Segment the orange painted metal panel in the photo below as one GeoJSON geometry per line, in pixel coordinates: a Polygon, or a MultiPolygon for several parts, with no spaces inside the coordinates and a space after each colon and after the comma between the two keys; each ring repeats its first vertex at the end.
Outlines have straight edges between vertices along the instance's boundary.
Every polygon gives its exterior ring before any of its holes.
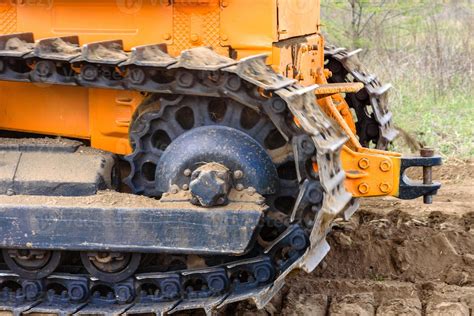
{"type": "Polygon", "coordinates": [[[222,12],[221,11],[220,31],[221,45],[225,46],[229,46],[238,51],[238,58],[242,58],[257,53],[267,52],[271,53],[273,42],[278,41],[277,34],[277,9],[276,0],[229,0],[221,2],[222,12]]]}
{"type": "Polygon", "coordinates": [[[315,33],[318,31],[320,22],[320,11],[319,13],[320,4],[320,0],[278,0],[278,38],[281,40],[315,33]]]}
{"type": "Polygon", "coordinates": [[[119,154],[129,154],[131,151],[128,138],[128,131],[130,123],[130,119],[135,109],[142,101],[144,97],[140,93],[131,91],[121,91],[97,89],[89,89],[90,109],[91,139],[91,146],[119,154]]]}
{"type": "Polygon", "coordinates": [[[88,96],[87,89],[77,87],[55,86],[24,83],[0,82],[0,128],[5,129],[47,134],[50,135],[59,135],[78,138],[89,138],[90,134],[89,129],[89,119],[88,96]]]}
{"type": "Polygon", "coordinates": [[[36,38],[41,38],[71,35],[79,35],[81,43],[112,39],[122,39],[126,49],[145,44],[166,42],[172,32],[172,6],[163,1],[130,1],[108,0],[53,0],[50,7],[32,4],[17,5],[17,27],[19,32],[34,32],[36,38]]]}

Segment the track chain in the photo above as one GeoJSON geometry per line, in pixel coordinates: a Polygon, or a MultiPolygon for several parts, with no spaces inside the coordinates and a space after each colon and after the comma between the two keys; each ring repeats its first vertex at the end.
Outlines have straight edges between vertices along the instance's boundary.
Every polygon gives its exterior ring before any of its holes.
{"type": "Polygon", "coordinates": [[[369,73],[361,64],[357,57],[358,50],[350,52],[346,49],[328,45],[325,48],[325,53],[326,67],[332,72],[332,76],[327,80],[330,82],[359,82],[364,84],[364,88],[357,93],[347,95],[345,99],[349,106],[354,109],[357,117],[357,133],[362,146],[369,147],[372,143],[377,149],[386,150],[388,146],[396,137],[398,133],[393,124],[388,102],[388,92],[393,87],[389,84],[382,84],[375,75],[369,73]]]}
{"type": "MultiPolygon", "coordinates": [[[[114,284],[105,284],[87,275],[69,273],[65,274],[55,273],[42,280],[24,280],[7,271],[0,274],[0,310],[8,310],[18,315],[26,311],[65,314],[121,314],[152,313],[161,314],[200,308],[208,313],[229,303],[250,299],[261,309],[283,287],[286,276],[294,269],[301,268],[309,273],[319,264],[329,250],[326,236],[334,219],[358,207],[344,187],[345,174],[340,161],[341,148],[347,139],[336,124],[318,106],[314,93],[315,87],[303,87],[292,80],[275,73],[265,62],[267,56],[259,55],[236,61],[219,55],[208,48],[196,48],[185,51],[177,58],[168,56],[164,45],[150,45],[133,48],[131,53],[124,52],[121,41],[94,43],[79,47],[77,37],[41,40],[34,44],[32,34],[0,36],[0,80],[4,80],[114,89],[126,89],[155,94],[229,98],[266,114],[288,140],[297,139],[296,135],[304,135],[313,141],[319,171],[316,180],[299,172],[300,190],[289,227],[256,257],[218,265],[206,269],[160,273],[135,274],[133,278],[114,284]],[[301,218],[301,207],[312,203],[307,197],[310,189],[317,189],[323,197],[321,202],[313,206],[314,216],[309,225],[301,218]],[[283,114],[289,110],[300,124],[299,133],[291,132],[283,114]],[[200,281],[201,286],[194,286],[196,280],[200,281]],[[108,288],[106,293],[98,289],[108,288]]],[[[133,154],[128,158],[133,162],[133,154]]]]}

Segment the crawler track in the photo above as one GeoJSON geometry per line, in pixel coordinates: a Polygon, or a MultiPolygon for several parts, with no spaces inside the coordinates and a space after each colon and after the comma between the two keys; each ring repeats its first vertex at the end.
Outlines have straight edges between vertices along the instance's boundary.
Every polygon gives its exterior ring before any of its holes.
{"type": "Polygon", "coordinates": [[[350,52],[344,48],[340,48],[333,46],[326,46],[325,51],[326,67],[332,72],[332,76],[327,80],[330,82],[359,82],[364,84],[364,88],[355,94],[348,94],[345,99],[348,104],[356,113],[356,120],[357,134],[362,145],[366,147],[374,145],[377,149],[386,150],[388,146],[396,137],[398,132],[394,127],[392,120],[392,114],[389,108],[387,94],[391,88],[391,84],[382,84],[375,75],[369,73],[361,65],[356,55],[359,51],[350,52]]]}
{"type": "MultiPolygon", "coordinates": [[[[234,257],[206,258],[207,267],[203,269],[188,269],[167,263],[164,270],[143,266],[143,271],[121,282],[107,283],[96,280],[75,265],[63,266],[48,277],[37,280],[26,280],[7,270],[0,274],[0,310],[7,310],[18,314],[26,311],[65,314],[85,314],[162,313],[201,308],[207,312],[236,301],[253,299],[258,307],[263,307],[283,285],[286,277],[292,270],[300,268],[310,272],[317,266],[329,250],[326,237],[333,220],[347,212],[351,214],[357,205],[343,186],[345,177],[339,157],[341,148],[346,140],[336,124],[323,113],[315,101],[314,87],[304,87],[289,79],[278,75],[265,65],[265,56],[256,56],[237,61],[218,55],[208,48],[198,48],[185,51],[177,58],[169,57],[161,44],[134,48],[131,53],[124,52],[120,41],[93,43],[79,47],[77,37],[43,40],[34,45],[32,33],[0,37],[0,80],[22,81],[112,89],[122,89],[140,91],[162,100],[180,100],[188,98],[203,100],[221,99],[237,103],[258,112],[269,119],[290,146],[296,175],[297,190],[293,194],[294,202],[277,226],[274,218],[282,213],[270,208],[264,221],[275,236],[269,242],[259,242],[244,258],[234,257]],[[317,161],[319,171],[317,175],[306,167],[317,161]],[[299,127],[292,121],[293,116],[299,121],[299,127]]],[[[140,159],[143,148],[142,138],[148,131],[147,125],[164,113],[167,108],[177,106],[171,103],[157,112],[149,112],[144,124],[130,129],[134,153],[126,158],[132,166],[131,175],[138,174],[143,165],[140,159]]],[[[134,191],[142,193],[148,191],[130,176],[128,183],[134,191]]],[[[75,253],[63,252],[63,256],[73,258],[75,253]]],[[[176,258],[183,258],[178,252],[176,258]]]]}

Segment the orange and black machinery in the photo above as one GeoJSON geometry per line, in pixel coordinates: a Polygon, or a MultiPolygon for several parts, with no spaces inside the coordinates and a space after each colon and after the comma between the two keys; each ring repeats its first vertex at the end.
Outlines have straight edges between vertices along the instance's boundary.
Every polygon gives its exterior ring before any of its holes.
{"type": "Polygon", "coordinates": [[[161,314],[201,308],[209,313],[231,303],[251,299],[261,308],[281,289],[288,274],[296,268],[311,272],[330,250],[325,238],[336,218],[348,218],[357,210],[359,198],[385,196],[409,199],[423,196],[427,203],[440,187],[431,180],[431,169],[442,161],[426,149],[424,157],[407,157],[385,150],[396,135],[387,101],[389,87],[361,67],[354,52],[328,45],[321,33],[320,0],[133,0],[53,0],[15,1],[0,2],[0,250],[0,309],[18,314],[34,312],[64,314],[161,314]],[[404,173],[410,166],[424,169],[424,183],[413,182],[404,173]]]}

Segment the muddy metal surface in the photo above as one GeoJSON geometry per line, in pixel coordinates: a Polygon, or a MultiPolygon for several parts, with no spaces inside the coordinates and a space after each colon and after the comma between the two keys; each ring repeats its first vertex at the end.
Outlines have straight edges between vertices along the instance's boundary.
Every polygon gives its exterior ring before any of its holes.
{"type": "MultiPolygon", "coordinates": [[[[231,306],[218,314],[225,315],[413,315],[474,315],[474,161],[467,163],[450,164],[439,169],[434,178],[443,180],[443,186],[433,205],[424,205],[421,200],[401,201],[390,198],[364,200],[360,209],[349,222],[339,222],[330,236],[332,250],[321,266],[311,275],[300,272],[288,279],[287,286],[264,310],[259,311],[246,302],[231,306]]],[[[201,315],[201,313],[187,313],[187,315],[201,315]]]]}
{"type": "Polygon", "coordinates": [[[474,161],[467,163],[448,164],[437,171],[434,178],[442,180],[443,186],[433,205],[423,205],[422,200],[402,201],[390,198],[364,200],[360,209],[349,222],[339,222],[330,236],[332,249],[322,265],[311,275],[300,272],[292,277],[280,295],[271,302],[264,311],[258,311],[248,304],[242,304],[229,308],[226,312],[238,315],[438,315],[474,315],[474,161]]]}

